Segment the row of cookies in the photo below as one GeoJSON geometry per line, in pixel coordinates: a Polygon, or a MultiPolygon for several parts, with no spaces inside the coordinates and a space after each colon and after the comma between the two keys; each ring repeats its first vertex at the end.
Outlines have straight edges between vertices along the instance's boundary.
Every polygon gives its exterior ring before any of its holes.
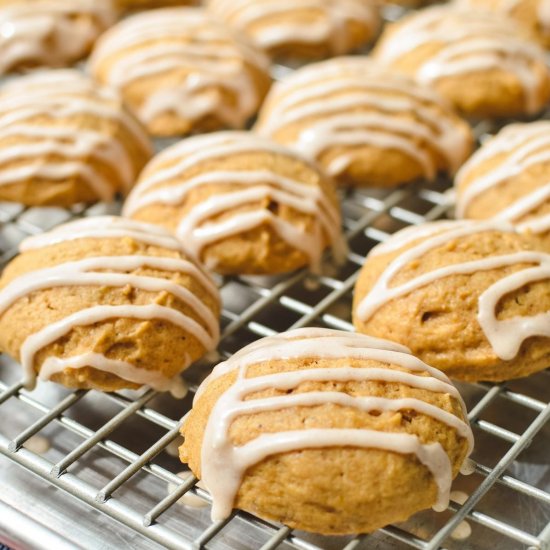
{"type": "MultiPolygon", "coordinates": [[[[471,129],[436,93],[404,76],[382,68],[377,62],[365,57],[345,57],[310,65],[297,71],[274,86],[263,107],[254,130],[261,136],[290,148],[323,168],[338,184],[346,186],[392,186],[421,179],[433,180],[438,173],[453,174],[470,156],[474,143],[471,129]]],[[[97,200],[111,200],[116,193],[127,195],[154,151],[144,129],[122,103],[117,93],[72,70],[33,73],[0,87],[0,155],[3,169],[0,179],[0,198],[30,205],[68,205],[97,200]]],[[[152,101],[141,98],[155,128],[210,129],[238,118],[245,120],[252,90],[236,90],[243,110],[223,104],[222,96],[207,97],[203,94],[182,98],[187,93],[180,90],[175,96],[162,92],[152,101]],[[177,103],[181,118],[170,108],[163,112],[165,101],[177,103]]],[[[535,112],[545,105],[550,88],[550,79],[545,71],[530,107],[522,101],[526,92],[503,75],[502,82],[509,92],[499,96],[501,108],[535,112]]],[[[493,89],[499,90],[495,74],[488,94],[479,100],[485,107],[498,108],[492,100],[493,89]]],[[[468,93],[459,96],[469,102],[468,93]]]]}
{"type": "MultiPolygon", "coordinates": [[[[203,3],[211,14],[245,36],[260,49],[273,57],[316,58],[345,53],[366,45],[374,38],[380,25],[377,0],[312,0],[299,4],[269,0],[208,0],[203,3]]],[[[0,56],[2,60],[0,70],[2,74],[38,66],[56,67],[65,66],[86,56],[98,36],[115,22],[124,9],[137,9],[192,5],[199,3],[194,0],[3,0],[0,4],[0,56]]],[[[509,14],[547,48],[550,42],[550,22],[549,10],[544,0],[486,0],[480,1],[457,0],[458,5],[486,9],[509,14]]],[[[403,0],[395,3],[418,6],[429,2],[403,0]]]]}
{"type": "MultiPolygon", "coordinates": [[[[347,0],[346,4],[328,2],[323,8],[319,31],[315,21],[305,16],[303,20],[291,5],[266,2],[237,4],[214,1],[210,11],[220,9],[219,19],[203,8],[181,8],[154,10],[135,15],[121,21],[100,37],[90,59],[89,70],[98,81],[119,90],[126,102],[153,135],[168,136],[227,127],[242,127],[258,110],[271,84],[268,60],[261,51],[243,38],[224,21],[239,16],[243,18],[237,29],[248,23],[257,35],[256,41],[287,37],[272,47],[306,54],[308,48],[319,56],[340,54],[356,48],[375,32],[370,8],[363,2],[347,0]]],[[[513,20],[490,12],[471,10],[452,5],[421,10],[386,28],[372,55],[387,67],[415,78],[419,83],[431,85],[465,114],[472,116],[512,116],[536,113],[546,104],[550,93],[543,49],[534,44],[513,20]]],[[[20,23],[34,38],[11,36],[8,53],[3,57],[8,64],[18,62],[10,58],[20,56],[24,67],[32,53],[53,57],[69,50],[62,38],[51,39],[49,32],[52,23],[44,24],[44,35],[33,30],[35,23],[20,23]],[[49,52],[48,39],[56,45],[59,54],[49,52]]],[[[77,49],[78,41],[60,24],[58,33],[77,49]]],[[[316,14],[315,0],[303,12],[316,14]]],[[[74,31],[84,40],[86,33],[78,28],[74,31]]]]}

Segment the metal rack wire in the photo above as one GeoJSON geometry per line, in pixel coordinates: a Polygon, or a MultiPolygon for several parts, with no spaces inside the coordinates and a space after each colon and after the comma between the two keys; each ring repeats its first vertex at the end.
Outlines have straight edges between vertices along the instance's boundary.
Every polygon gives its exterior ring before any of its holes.
{"type": "MultiPolygon", "coordinates": [[[[195,477],[182,478],[175,474],[183,468],[177,459],[165,453],[177,439],[182,416],[190,409],[192,394],[211,366],[205,359],[185,373],[191,394],[182,402],[149,390],[109,394],[81,391],[69,392],[47,383],[45,391],[26,392],[19,380],[19,367],[5,357],[0,357],[0,454],[55,487],[166,548],[179,549],[213,548],[331,550],[414,548],[432,550],[440,548],[503,549],[521,548],[550,550],[550,371],[501,385],[460,384],[476,437],[473,474],[457,478],[454,488],[466,493],[442,515],[427,511],[398,526],[389,526],[374,534],[355,537],[320,537],[302,533],[237,512],[224,522],[209,522],[209,495],[196,485],[195,477]],[[38,452],[24,446],[38,433],[50,437],[52,448],[38,452]],[[193,493],[207,505],[204,509],[184,507],[176,503],[187,493],[193,493]],[[465,520],[472,535],[463,541],[465,520]],[[176,488],[167,494],[166,485],[171,484],[176,488]]],[[[337,270],[329,267],[326,275],[313,278],[304,271],[282,278],[227,278],[222,281],[221,293],[224,300],[220,354],[226,357],[254,339],[292,328],[314,325],[353,331],[350,319],[352,290],[365,256],[372,247],[402,227],[445,217],[450,209],[450,182],[441,180],[431,184],[422,183],[389,191],[377,190],[348,192],[342,198],[344,225],[350,249],[346,264],[337,270]]],[[[0,268],[16,254],[18,243],[28,235],[40,233],[76,217],[118,212],[118,205],[77,206],[70,210],[27,208],[14,204],[0,204],[0,268]]],[[[479,138],[493,129],[480,124],[475,130],[479,138]]]]}

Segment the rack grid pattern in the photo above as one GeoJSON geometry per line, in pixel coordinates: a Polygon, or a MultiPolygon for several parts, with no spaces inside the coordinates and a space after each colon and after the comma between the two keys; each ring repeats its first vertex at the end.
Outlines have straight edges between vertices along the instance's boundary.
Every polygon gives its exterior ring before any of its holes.
{"type": "MultiPolygon", "coordinates": [[[[427,511],[398,526],[389,526],[376,533],[357,537],[326,538],[300,533],[237,511],[228,520],[212,523],[208,518],[210,498],[193,476],[183,479],[175,474],[183,466],[163,452],[177,441],[183,415],[188,411],[198,383],[216,360],[204,360],[186,373],[191,393],[183,402],[172,403],[172,415],[163,404],[172,399],[149,390],[104,394],[82,391],[60,393],[52,400],[27,392],[17,380],[19,368],[5,357],[0,357],[0,416],[8,406],[34,419],[16,433],[0,433],[0,453],[42,479],[164,547],[172,549],[225,548],[299,549],[304,550],[379,548],[415,548],[425,550],[444,548],[519,548],[550,550],[550,468],[548,461],[550,442],[550,370],[523,380],[500,385],[461,384],[476,437],[472,476],[460,476],[455,485],[469,493],[466,500],[451,503],[448,511],[440,515],[427,511]],[[24,446],[35,434],[52,432],[71,442],[52,452],[38,453],[24,446]],[[143,434],[151,434],[137,450],[122,442],[119,433],[135,440],[136,421],[143,434]],[[108,467],[99,481],[88,474],[98,454],[107,461],[108,467]],[[182,507],[176,503],[188,492],[205,503],[205,509],[182,507]],[[543,473],[536,479],[520,467],[522,463],[541,465],[543,473]],[[465,543],[455,539],[465,520],[472,533],[465,543]],[[535,516],[520,513],[522,505],[539,511],[535,516]],[[156,489],[144,497],[143,487],[156,489]],[[88,415],[73,413],[84,408],[88,415]],[[174,487],[167,493],[166,484],[174,487]]],[[[349,251],[345,265],[338,269],[327,265],[326,274],[316,278],[304,271],[282,278],[227,278],[220,282],[224,304],[219,355],[224,358],[255,339],[293,328],[313,325],[353,331],[350,321],[352,290],[367,252],[401,227],[447,217],[452,205],[450,181],[440,180],[432,184],[423,183],[393,190],[350,191],[342,195],[342,208],[349,251]]],[[[80,206],[69,210],[25,208],[15,204],[0,204],[0,268],[15,255],[20,241],[28,235],[40,233],[76,217],[118,212],[118,206],[97,204],[87,208],[80,206]]],[[[475,130],[480,140],[497,130],[482,123],[475,130]]]]}

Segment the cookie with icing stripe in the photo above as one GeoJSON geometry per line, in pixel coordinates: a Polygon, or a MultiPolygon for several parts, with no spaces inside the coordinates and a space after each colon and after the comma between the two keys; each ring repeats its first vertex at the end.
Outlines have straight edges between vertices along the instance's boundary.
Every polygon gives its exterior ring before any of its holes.
{"type": "Polygon", "coordinates": [[[357,49],[367,44],[374,37],[380,22],[374,0],[306,0],[297,3],[293,0],[208,0],[207,5],[210,12],[237,30],[243,32],[260,48],[273,57],[311,59],[340,55],[357,49]]]}
{"type": "Polygon", "coordinates": [[[158,227],[116,217],[94,217],[71,222],[44,234],[26,239],[21,246],[21,254],[7,266],[0,280],[0,349],[21,362],[27,387],[33,387],[37,378],[58,382],[72,388],[112,391],[124,388],[137,389],[143,385],[180,395],[185,389],[178,374],[208,351],[216,348],[219,331],[218,320],[220,305],[217,288],[208,275],[183,252],[180,243],[169,233],[158,227]]]}
{"type": "Polygon", "coordinates": [[[431,87],[449,100],[464,114],[478,118],[533,115],[542,110],[550,98],[550,73],[545,61],[545,52],[539,45],[531,41],[527,33],[522,32],[514,20],[503,15],[453,6],[436,6],[420,10],[407,16],[386,28],[374,51],[375,58],[385,65],[415,78],[418,82],[431,87]]]}
{"type": "Polygon", "coordinates": [[[472,435],[461,396],[445,375],[414,357],[405,347],[390,342],[357,334],[313,328],[296,330],[260,340],[242,349],[227,361],[218,365],[200,387],[182,429],[185,440],[180,450],[180,458],[187,463],[213,497],[212,520],[228,519],[232,508],[239,508],[266,519],[280,522],[292,528],[330,535],[370,532],[389,523],[407,519],[411,514],[431,506],[438,510],[447,509],[450,484],[473,446],[472,435]]]}
{"type": "Polygon", "coordinates": [[[529,236],[520,234],[507,222],[442,221],[410,227],[395,234],[386,242],[370,251],[355,287],[353,319],[356,329],[360,332],[398,342],[409,347],[414,354],[455,378],[470,381],[488,380],[499,381],[525,376],[550,366],[550,255],[538,251],[536,241],[529,236]]]}
{"type": "Polygon", "coordinates": [[[332,182],[315,166],[282,146],[248,132],[220,132],[186,139],[158,154],[144,170],[137,185],[124,204],[123,214],[134,219],[162,225],[175,232],[190,254],[213,270],[223,274],[272,274],[288,272],[308,264],[318,272],[322,253],[331,244],[338,258],[342,255],[344,247],[341,241],[339,205],[332,182]]]}
{"type": "Polygon", "coordinates": [[[0,200],[19,202],[28,205],[46,205],[69,206],[76,203],[100,200],[111,201],[116,193],[126,194],[135,182],[140,171],[152,153],[152,147],[145,129],[125,107],[117,93],[98,84],[78,71],[67,69],[38,72],[10,81],[0,88],[0,200]]]}
{"type": "Polygon", "coordinates": [[[499,13],[505,13],[525,27],[544,47],[550,48],[550,2],[547,0],[456,0],[457,4],[466,8],[485,9],[499,13]]]}
{"type": "Polygon", "coordinates": [[[550,252],[550,121],[540,121],[531,123],[510,125],[501,130],[496,136],[485,143],[460,170],[455,180],[457,202],[456,213],[458,217],[483,220],[488,218],[511,222],[522,232],[530,233],[540,241],[541,246],[545,251],[550,252]]]}
{"type": "Polygon", "coordinates": [[[241,128],[256,113],[271,83],[267,58],[246,41],[199,8],[182,7],[152,10],[126,18],[106,32],[97,43],[89,62],[89,71],[101,82],[119,90],[129,105],[154,136],[172,136],[225,128],[241,128]]]}
{"type": "Polygon", "coordinates": [[[457,116],[442,98],[428,89],[399,74],[391,72],[366,57],[342,57],[304,67],[274,85],[260,113],[256,131],[294,149],[322,165],[327,172],[343,185],[374,186],[391,186],[412,181],[419,178],[434,179],[438,172],[454,172],[470,154],[473,146],[473,138],[469,126],[457,116]]]}
{"type": "Polygon", "coordinates": [[[112,0],[0,0],[0,75],[36,67],[62,67],[67,66],[87,55],[96,39],[102,32],[115,22],[117,13],[112,0]]]}

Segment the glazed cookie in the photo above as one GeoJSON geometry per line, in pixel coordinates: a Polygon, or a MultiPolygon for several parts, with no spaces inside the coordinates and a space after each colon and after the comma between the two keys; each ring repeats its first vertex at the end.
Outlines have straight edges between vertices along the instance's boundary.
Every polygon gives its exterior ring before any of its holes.
{"type": "Polygon", "coordinates": [[[313,270],[318,271],[323,250],[331,243],[339,258],[342,250],[338,201],[332,183],[315,167],[293,153],[267,140],[246,132],[221,132],[187,139],[158,154],[144,170],[136,187],[124,205],[123,214],[136,219],[162,225],[175,232],[191,255],[221,274],[273,274],[291,271],[309,263],[313,270]]]}
{"type": "Polygon", "coordinates": [[[545,106],[550,97],[550,74],[545,62],[545,52],[520,32],[513,20],[497,14],[448,6],[436,6],[416,12],[387,27],[373,54],[381,63],[414,77],[422,84],[429,85],[451,101],[461,112],[474,117],[493,117],[535,114],[545,106]]]}
{"type": "Polygon", "coordinates": [[[547,0],[455,0],[458,5],[465,8],[485,9],[507,14],[520,23],[546,48],[550,48],[550,2],[547,0]]]}
{"type": "Polygon", "coordinates": [[[260,48],[273,57],[306,59],[327,57],[349,52],[367,44],[374,36],[380,23],[374,0],[307,0],[298,3],[292,0],[209,0],[208,5],[211,13],[247,35],[260,48]]]}
{"type": "Polygon", "coordinates": [[[96,217],[76,221],[59,227],[50,232],[23,241],[20,254],[6,268],[0,281],[0,349],[22,362],[27,387],[34,387],[36,377],[61,383],[69,387],[110,391],[126,388],[134,389],[147,385],[161,391],[181,392],[183,388],[179,373],[217,344],[220,305],[217,289],[209,277],[185,256],[177,240],[161,228],[115,217],[96,217]]]}
{"type": "Polygon", "coordinates": [[[540,239],[543,248],[550,253],[550,121],[541,121],[527,124],[514,124],[506,127],[495,137],[483,145],[461,169],[456,178],[457,200],[456,215],[461,218],[485,219],[490,218],[512,222],[521,232],[530,232],[540,239]]]}
{"type": "Polygon", "coordinates": [[[114,23],[116,16],[116,11],[111,0],[0,0],[0,75],[35,67],[61,67],[69,65],[88,54],[94,42],[101,32],[114,23]]]}
{"type": "Polygon", "coordinates": [[[0,200],[20,202],[27,205],[57,205],[66,207],[79,202],[91,202],[99,199],[109,201],[118,192],[126,193],[134,183],[139,172],[153,152],[145,131],[137,120],[125,109],[116,93],[99,85],[75,70],[51,70],[36,73],[16,79],[0,88],[0,200]]]}
{"type": "Polygon", "coordinates": [[[473,146],[473,138],[469,126],[454,114],[440,97],[405,77],[387,71],[366,57],[344,57],[310,65],[295,72],[274,86],[263,107],[256,128],[258,132],[294,149],[317,161],[342,185],[390,186],[412,181],[421,177],[433,179],[438,172],[454,172],[470,154],[473,146]]]}
{"type": "Polygon", "coordinates": [[[100,81],[120,90],[127,103],[137,114],[154,136],[171,136],[228,127],[242,127],[257,110],[270,85],[267,59],[229,30],[198,8],[167,8],[134,15],[122,21],[103,35],[96,45],[89,64],[92,74],[100,81]]]}
{"type": "Polygon", "coordinates": [[[535,251],[535,243],[531,238],[516,233],[513,227],[503,222],[448,222],[431,223],[405,229],[371,251],[357,282],[354,300],[354,324],[358,331],[375,336],[387,338],[408,346],[414,354],[457,379],[472,381],[484,380],[499,381],[525,376],[550,366],[550,255],[535,251]]]}
{"type": "Polygon", "coordinates": [[[417,511],[433,506],[437,510],[447,509],[450,484],[472,447],[472,435],[461,396],[445,375],[418,360],[405,348],[390,342],[351,333],[322,329],[299,329],[253,343],[219,365],[200,387],[191,412],[182,429],[185,441],[180,450],[180,457],[204,483],[213,498],[212,519],[226,519],[234,507],[297,529],[332,535],[370,532],[391,522],[404,520],[417,511]]]}

